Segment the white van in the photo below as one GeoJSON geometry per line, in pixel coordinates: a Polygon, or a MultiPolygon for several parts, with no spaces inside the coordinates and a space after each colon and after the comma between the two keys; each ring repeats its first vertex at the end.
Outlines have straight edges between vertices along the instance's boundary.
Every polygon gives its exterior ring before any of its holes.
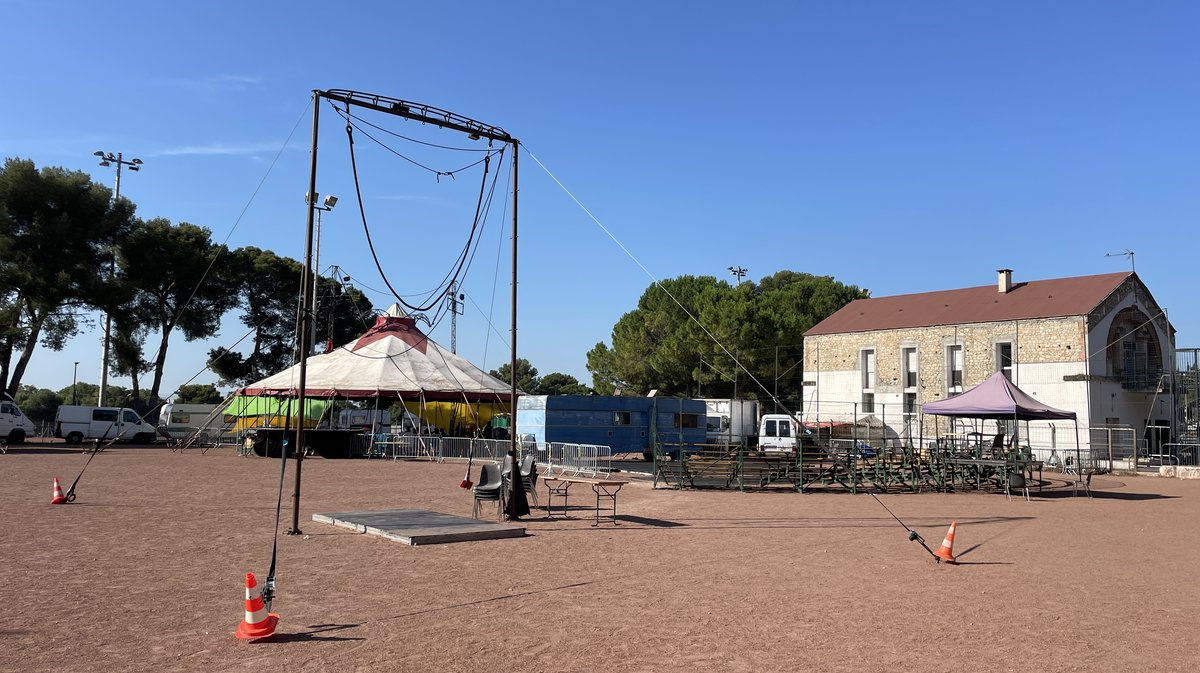
{"type": "Polygon", "coordinates": [[[0,402],[0,438],[4,438],[8,444],[22,444],[28,436],[36,435],[36,427],[20,410],[14,402],[8,400],[0,402]]]}
{"type": "Polygon", "coordinates": [[[126,408],[64,405],[59,407],[55,424],[55,437],[66,439],[68,444],[77,444],[86,439],[114,439],[137,443],[152,443],[156,435],[156,426],[142,420],[136,412],[126,408]]]}
{"type": "Polygon", "coordinates": [[[790,416],[786,414],[765,414],[760,418],[758,437],[758,446],[760,451],[769,452],[795,452],[807,430],[803,428],[790,416]]]}

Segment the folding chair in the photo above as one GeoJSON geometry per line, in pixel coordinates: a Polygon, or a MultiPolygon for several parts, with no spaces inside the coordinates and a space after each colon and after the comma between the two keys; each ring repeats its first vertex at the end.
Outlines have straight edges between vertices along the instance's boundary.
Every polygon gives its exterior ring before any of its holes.
{"type": "Polygon", "coordinates": [[[1082,487],[1088,497],[1091,498],[1092,494],[1090,490],[1090,483],[1094,472],[1089,472],[1080,478],[1078,478],[1072,482],[1073,496],[1077,496],[1078,489],[1082,487]]]}
{"type": "Polygon", "coordinates": [[[1019,472],[1010,472],[1005,482],[1005,488],[1006,498],[1010,500],[1012,491],[1022,491],[1026,501],[1030,500],[1029,490],[1027,481],[1023,473],[1019,472]]]}
{"type": "Polygon", "coordinates": [[[521,461],[520,476],[525,490],[527,494],[532,500],[534,506],[539,506],[538,498],[536,488],[537,475],[536,460],[535,455],[529,454],[521,461]]]}
{"type": "Polygon", "coordinates": [[[473,500],[472,517],[477,519],[481,501],[495,501],[497,505],[497,519],[499,519],[503,508],[503,494],[504,480],[498,466],[493,463],[484,463],[482,467],[479,482],[472,490],[473,494],[473,500]]]}

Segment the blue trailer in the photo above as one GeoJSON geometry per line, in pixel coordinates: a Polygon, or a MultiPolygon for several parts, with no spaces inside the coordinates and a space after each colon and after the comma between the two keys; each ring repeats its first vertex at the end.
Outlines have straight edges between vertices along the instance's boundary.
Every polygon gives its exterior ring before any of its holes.
{"type": "Polygon", "coordinates": [[[706,440],[706,407],[704,401],[678,398],[565,395],[520,396],[517,405],[516,423],[518,434],[533,436],[534,441],[605,445],[611,447],[613,453],[641,453],[650,461],[655,443],[663,448],[664,452],[674,453],[680,450],[697,450],[706,440]]]}

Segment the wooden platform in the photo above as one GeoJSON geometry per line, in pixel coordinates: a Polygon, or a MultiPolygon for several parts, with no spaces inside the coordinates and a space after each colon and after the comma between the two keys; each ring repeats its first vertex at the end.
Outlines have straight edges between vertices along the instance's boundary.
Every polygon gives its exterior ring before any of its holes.
{"type": "Polygon", "coordinates": [[[453,542],[525,537],[524,526],[511,525],[417,509],[396,509],[377,511],[327,513],[313,513],[313,520],[414,545],[438,544],[453,542]]]}

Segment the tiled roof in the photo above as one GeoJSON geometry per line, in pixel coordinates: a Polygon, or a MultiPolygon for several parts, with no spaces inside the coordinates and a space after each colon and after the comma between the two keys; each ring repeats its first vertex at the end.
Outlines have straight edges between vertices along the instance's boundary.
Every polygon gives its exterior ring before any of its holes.
{"type": "Polygon", "coordinates": [[[999,292],[997,283],[977,287],[857,300],[852,302],[806,332],[805,336],[897,329],[1085,315],[1089,313],[1131,276],[1131,272],[1015,283],[1007,293],[999,292]]]}

